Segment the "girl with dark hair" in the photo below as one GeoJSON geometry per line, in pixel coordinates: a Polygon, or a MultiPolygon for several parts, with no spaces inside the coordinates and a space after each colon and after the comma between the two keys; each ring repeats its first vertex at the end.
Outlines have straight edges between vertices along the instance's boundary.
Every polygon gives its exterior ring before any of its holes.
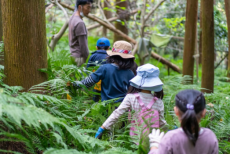
{"type": "Polygon", "coordinates": [[[205,107],[206,105],[205,98],[202,93],[196,90],[183,90],[177,94],[175,99],[176,105],[174,108],[175,113],[179,120],[181,124],[181,128],[167,132],[166,136],[158,130],[153,129],[152,133],[149,135],[150,141],[150,146],[151,150],[149,154],[218,154],[218,141],[214,133],[210,129],[204,128],[200,128],[199,123],[201,119],[205,116],[206,111],[205,107]]]}
{"type": "MultiPolygon", "coordinates": [[[[130,82],[130,86],[127,94],[123,101],[120,105],[101,126],[95,136],[95,138],[100,138],[102,134],[105,129],[109,130],[113,124],[114,124],[118,121],[119,117],[128,111],[135,111],[135,113],[129,116],[131,121],[130,136],[137,136],[136,132],[140,133],[142,137],[146,137],[147,139],[149,133],[152,128],[157,128],[162,127],[167,123],[164,119],[164,105],[161,99],[155,97],[150,93],[153,91],[159,92],[163,90],[162,89],[163,84],[159,78],[158,79],[159,73],[159,68],[156,67],[150,64],[146,64],[137,68],[137,74],[130,82]]],[[[160,98],[163,98],[162,94],[160,98]]]]}
{"type": "Polygon", "coordinates": [[[125,41],[116,41],[113,46],[112,51],[106,51],[109,57],[108,59],[109,61],[110,62],[99,67],[99,69],[83,80],[79,82],[74,82],[72,83],[74,87],[78,88],[82,87],[79,85],[81,84],[85,85],[88,88],[94,85],[101,80],[101,101],[109,100],[112,99],[117,98],[121,98],[116,102],[121,102],[125,96],[127,92],[129,85],[129,80],[130,80],[134,77],[134,73],[131,69],[133,66],[135,57],[131,54],[132,46],[131,44],[125,41]]]}

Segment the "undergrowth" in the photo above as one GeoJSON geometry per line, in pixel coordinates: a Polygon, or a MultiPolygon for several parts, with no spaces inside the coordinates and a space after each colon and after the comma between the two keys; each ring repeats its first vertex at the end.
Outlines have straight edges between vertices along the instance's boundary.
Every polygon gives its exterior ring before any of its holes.
{"type": "MultiPolygon", "coordinates": [[[[74,89],[70,90],[66,89],[66,81],[79,81],[90,74],[92,70],[86,70],[84,67],[78,68],[71,63],[69,56],[65,51],[61,51],[55,54],[49,53],[49,68],[40,70],[47,73],[49,77],[49,81],[34,86],[27,92],[20,92],[21,87],[12,87],[5,85],[2,81],[5,75],[0,72],[0,85],[1,83],[0,95],[1,123],[0,127],[1,143],[6,141],[23,143],[29,153],[36,153],[41,150],[45,154],[54,154],[63,153],[67,154],[78,153],[87,154],[85,153],[115,154],[148,153],[149,149],[136,145],[129,136],[129,124],[125,123],[125,127],[121,127],[122,121],[127,121],[127,115],[124,115],[116,124],[111,131],[106,131],[103,136],[102,140],[93,138],[97,130],[112,112],[117,104],[113,104],[114,100],[103,102],[94,103],[91,98],[95,93],[90,89],[83,88],[78,90],[74,89]],[[71,100],[65,99],[68,93],[72,98],[71,100]]],[[[215,79],[215,93],[211,94],[205,94],[207,102],[207,114],[200,124],[203,127],[210,128],[217,136],[219,143],[219,153],[230,153],[229,133],[230,129],[230,106],[229,83],[225,82],[220,76],[215,79]]],[[[200,84],[195,84],[191,85],[181,84],[191,79],[188,77],[181,77],[179,74],[174,76],[167,76],[163,78],[165,96],[163,100],[165,107],[165,118],[168,124],[168,130],[174,129],[175,125],[179,127],[179,123],[173,112],[175,94],[184,89],[195,89],[200,90],[200,84]]],[[[10,152],[9,149],[1,149],[0,152],[10,152]]],[[[10,151],[15,154],[18,151],[10,151]]],[[[96,69],[97,67],[90,69],[96,69]]]]}

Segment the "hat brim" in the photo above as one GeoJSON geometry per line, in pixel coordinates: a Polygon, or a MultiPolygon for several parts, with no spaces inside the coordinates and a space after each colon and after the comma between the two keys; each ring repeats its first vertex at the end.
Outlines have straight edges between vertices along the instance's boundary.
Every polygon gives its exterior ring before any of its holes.
{"type": "Polygon", "coordinates": [[[145,90],[153,91],[156,92],[160,92],[163,88],[162,87],[163,85],[156,86],[150,87],[140,87],[137,85],[131,82],[130,85],[134,87],[140,89],[138,88],[145,90]]]}
{"type": "Polygon", "coordinates": [[[144,79],[140,76],[136,75],[138,76],[136,76],[132,79],[129,81],[135,84],[136,85],[143,87],[147,87],[162,86],[163,84],[163,82],[157,77],[146,78],[144,79]]]}
{"type": "Polygon", "coordinates": [[[119,56],[125,59],[129,59],[136,58],[131,54],[126,54],[117,52],[107,51],[106,51],[109,56],[119,56]]]}

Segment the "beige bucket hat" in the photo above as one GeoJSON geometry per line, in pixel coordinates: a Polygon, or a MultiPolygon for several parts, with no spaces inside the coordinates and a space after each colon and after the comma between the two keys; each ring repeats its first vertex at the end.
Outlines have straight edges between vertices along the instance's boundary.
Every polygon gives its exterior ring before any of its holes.
{"type": "Polygon", "coordinates": [[[113,45],[112,51],[107,51],[107,54],[110,56],[115,56],[117,55],[125,59],[127,59],[136,58],[131,54],[132,52],[132,45],[129,43],[125,41],[116,41],[113,45]]]}

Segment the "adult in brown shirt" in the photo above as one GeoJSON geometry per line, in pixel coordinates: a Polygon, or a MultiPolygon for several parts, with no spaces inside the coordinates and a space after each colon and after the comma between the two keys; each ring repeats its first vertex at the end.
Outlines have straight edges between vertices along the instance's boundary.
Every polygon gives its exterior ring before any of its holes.
{"type": "Polygon", "coordinates": [[[69,24],[69,43],[71,55],[73,60],[76,62],[77,66],[80,66],[86,61],[89,54],[87,36],[87,30],[85,24],[82,19],[83,17],[88,15],[91,10],[93,0],[77,0],[76,5],[76,10],[70,19],[69,24]]]}

